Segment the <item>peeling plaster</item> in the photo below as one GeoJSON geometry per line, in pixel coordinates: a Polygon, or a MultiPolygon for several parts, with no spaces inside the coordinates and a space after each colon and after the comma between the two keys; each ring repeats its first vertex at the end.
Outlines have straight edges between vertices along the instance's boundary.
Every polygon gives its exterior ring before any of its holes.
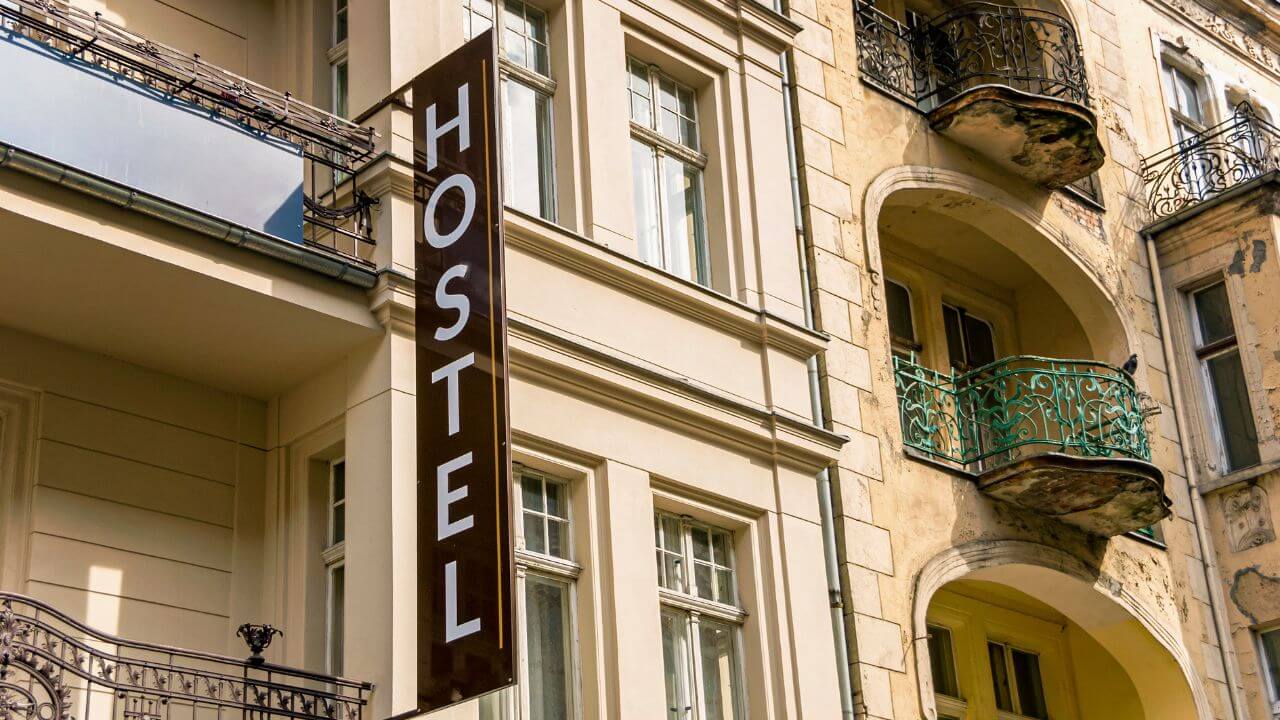
{"type": "Polygon", "coordinates": [[[1280,577],[1264,574],[1256,564],[1238,570],[1232,579],[1229,595],[1238,610],[1254,625],[1280,618],[1280,577]]]}

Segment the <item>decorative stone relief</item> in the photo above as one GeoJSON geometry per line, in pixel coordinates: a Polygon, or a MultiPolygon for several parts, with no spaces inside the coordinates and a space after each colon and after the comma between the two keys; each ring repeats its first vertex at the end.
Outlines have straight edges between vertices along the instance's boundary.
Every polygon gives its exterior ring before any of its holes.
{"type": "Polygon", "coordinates": [[[1164,0],[1165,5],[1186,18],[1193,27],[1197,27],[1272,73],[1280,76],[1280,51],[1261,42],[1233,23],[1205,7],[1195,0],[1164,0]]]}
{"type": "Polygon", "coordinates": [[[1223,495],[1223,508],[1231,547],[1236,553],[1274,541],[1276,536],[1268,504],[1266,492],[1259,486],[1251,486],[1223,495]]]}

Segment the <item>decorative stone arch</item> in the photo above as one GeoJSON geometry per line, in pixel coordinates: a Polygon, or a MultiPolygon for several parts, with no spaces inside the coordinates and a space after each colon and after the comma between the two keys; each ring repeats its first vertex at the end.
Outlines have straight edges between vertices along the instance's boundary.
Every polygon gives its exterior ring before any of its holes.
{"type": "Polygon", "coordinates": [[[1040,211],[996,185],[957,171],[924,166],[906,165],[884,170],[866,189],[863,205],[865,263],[872,280],[872,301],[877,314],[883,310],[883,273],[879,220],[882,209],[893,194],[909,190],[934,190],[954,193],[980,201],[1022,223],[1045,243],[1065,265],[1048,274],[1033,266],[1083,322],[1082,310],[1089,310],[1105,327],[1094,326],[1089,338],[1096,352],[1110,353],[1117,360],[1126,356],[1131,348],[1140,347],[1137,331],[1128,313],[1120,312],[1118,298],[1105,285],[1094,269],[1082,262],[1068,246],[1066,234],[1040,211]],[[1063,293],[1061,285],[1070,276],[1086,284],[1091,292],[1063,293]],[[1112,341],[1099,345],[1098,337],[1112,337],[1112,341]]]}
{"type": "MultiPolygon", "coordinates": [[[[1086,586],[1102,603],[1111,602],[1137,622],[1148,635],[1166,651],[1186,682],[1188,694],[1193,698],[1197,719],[1209,720],[1213,715],[1189,654],[1177,638],[1145,601],[1129,592],[1121,582],[1065,551],[1033,542],[1014,540],[974,541],[948,549],[931,558],[918,573],[913,591],[912,632],[921,714],[926,720],[936,720],[937,715],[927,638],[927,613],[934,594],[948,583],[988,569],[1023,566],[1056,572],[1086,586]]],[[[1173,693],[1178,689],[1168,686],[1172,673],[1167,673],[1162,682],[1147,682],[1146,687],[1155,687],[1157,692],[1173,693]]],[[[1150,695],[1142,693],[1139,686],[1139,694],[1145,702],[1150,695]]],[[[1038,598],[1062,611],[1055,603],[1038,598]]],[[[1102,643],[1109,653],[1113,649],[1102,643]]]]}

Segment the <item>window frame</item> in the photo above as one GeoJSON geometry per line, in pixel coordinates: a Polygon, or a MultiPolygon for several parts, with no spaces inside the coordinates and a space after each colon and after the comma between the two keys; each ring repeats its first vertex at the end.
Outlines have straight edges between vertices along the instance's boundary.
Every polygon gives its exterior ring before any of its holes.
{"type": "MultiPolygon", "coordinates": [[[[546,65],[548,74],[543,74],[511,60],[508,55],[504,14],[508,0],[490,0],[494,17],[488,18],[497,46],[500,89],[504,116],[509,112],[506,107],[506,83],[515,82],[542,96],[546,102],[546,150],[550,161],[547,167],[539,168],[539,173],[547,188],[547,197],[542,199],[542,206],[536,216],[553,223],[558,222],[558,183],[556,162],[557,152],[555,141],[556,130],[554,105],[558,84],[551,74],[552,69],[551,46],[551,21],[549,12],[537,5],[523,0],[509,0],[520,6],[526,18],[531,10],[542,17],[547,38],[546,49],[546,65]]],[[[474,16],[484,17],[472,10],[472,0],[462,0],[462,9],[464,21],[464,36],[469,39],[476,36],[471,27],[474,16]]],[[[501,170],[505,178],[510,170],[505,164],[501,170]]]]}
{"type": "Polygon", "coordinates": [[[1217,473],[1222,476],[1259,466],[1261,462],[1261,436],[1256,447],[1258,461],[1238,467],[1233,466],[1227,450],[1222,411],[1209,365],[1209,361],[1235,353],[1240,364],[1242,378],[1246,391],[1243,399],[1257,437],[1259,424],[1252,400],[1252,392],[1246,372],[1236,319],[1236,304],[1231,284],[1224,275],[1215,275],[1184,290],[1187,307],[1193,358],[1196,363],[1203,400],[1208,417],[1209,447],[1205,449],[1214,457],[1217,473]],[[1219,285],[1223,287],[1232,326],[1232,335],[1205,343],[1200,320],[1200,310],[1196,301],[1197,296],[1219,285]]]}
{"type": "Polygon", "coordinates": [[[960,338],[962,346],[960,349],[964,357],[965,368],[954,368],[956,372],[960,374],[970,372],[982,366],[972,364],[970,357],[969,340],[965,323],[966,318],[971,318],[987,326],[992,343],[992,356],[997,361],[1002,358],[996,323],[983,315],[973,313],[963,304],[950,301],[944,297],[940,306],[942,337],[946,349],[945,358],[948,366],[951,367],[951,354],[950,341],[946,334],[946,310],[950,309],[956,312],[958,317],[960,338]]]}
{"type": "MultiPolygon", "coordinates": [[[[667,180],[662,168],[664,157],[670,156],[697,172],[696,202],[701,211],[700,225],[691,240],[696,257],[691,277],[685,279],[708,288],[713,287],[710,228],[706,191],[706,175],[709,158],[702,150],[702,130],[699,115],[697,90],[662,71],[659,65],[642,60],[628,53],[625,59],[627,110],[630,140],[649,147],[654,152],[652,166],[655,194],[659,264],[649,264],[671,274],[676,274],[669,267],[669,244],[666,227],[667,216],[665,204],[667,180]],[[666,136],[659,130],[662,110],[660,85],[663,80],[670,82],[676,89],[688,91],[692,97],[692,116],[688,117],[694,130],[694,143],[687,145],[666,136]],[[637,121],[632,110],[632,104],[635,93],[630,87],[634,67],[645,68],[649,91],[648,100],[650,125],[637,121]]],[[[641,240],[639,231],[640,219],[637,214],[637,245],[641,240]]]]}
{"type": "MultiPolygon", "coordinates": [[[[733,706],[733,717],[741,720],[747,717],[747,699],[744,686],[746,680],[743,627],[748,615],[738,604],[741,599],[733,540],[734,534],[731,530],[660,509],[654,509],[655,527],[661,533],[662,518],[678,520],[681,530],[681,589],[664,587],[659,576],[658,596],[661,615],[671,617],[682,624],[685,642],[683,664],[689,675],[681,678],[690,706],[677,714],[678,720],[692,720],[696,718],[707,718],[706,697],[703,691],[703,658],[700,640],[703,621],[729,628],[732,658],[731,679],[732,697],[727,699],[733,706]],[[694,558],[692,535],[694,528],[724,534],[730,566],[712,565],[713,587],[717,568],[727,567],[732,573],[733,603],[725,603],[696,595],[695,573],[683,570],[695,563],[707,564],[694,558]]],[[[655,552],[669,553],[655,535],[655,552]]]]}
{"type": "Polygon", "coordinates": [[[1041,651],[1032,650],[1018,643],[989,636],[986,640],[987,646],[996,645],[1002,647],[1002,658],[1010,693],[1010,701],[1017,710],[1011,711],[1000,710],[998,706],[998,699],[995,695],[995,671],[990,665],[988,652],[988,674],[992,686],[993,702],[996,706],[996,712],[998,720],[1042,720],[1034,716],[1025,714],[1015,675],[1012,653],[1016,651],[1037,657],[1037,671],[1036,681],[1040,687],[1041,696],[1045,699],[1046,710],[1045,719],[1049,718],[1048,707],[1048,697],[1043,675],[1043,664],[1039,659],[1042,655],[1041,651]]]}
{"type": "MultiPolygon", "coordinates": [[[[581,697],[577,595],[577,583],[582,571],[581,565],[574,561],[573,524],[573,511],[569,493],[572,481],[546,473],[517,462],[512,467],[516,516],[521,520],[516,525],[516,547],[514,555],[516,576],[517,627],[522,635],[526,634],[528,625],[527,588],[530,575],[538,581],[562,584],[568,599],[566,630],[568,634],[565,651],[568,655],[565,663],[569,686],[566,690],[566,700],[569,704],[568,717],[575,719],[582,718],[583,707],[581,697]],[[525,544],[523,487],[524,477],[534,476],[544,483],[551,482],[563,487],[566,516],[565,536],[568,549],[566,558],[528,550],[525,544]]],[[[504,717],[522,720],[532,717],[529,680],[530,674],[527,641],[522,637],[518,644],[517,673],[518,681],[514,701],[508,701],[510,710],[504,717]]]]}
{"type": "Polygon", "coordinates": [[[345,639],[338,635],[345,630],[345,594],[346,580],[345,576],[346,498],[346,456],[340,456],[328,461],[326,521],[326,546],[321,555],[325,573],[325,668],[331,674],[340,676],[345,666],[345,639]],[[335,511],[338,506],[343,507],[343,531],[341,539],[335,539],[335,511]],[[336,607],[335,596],[336,583],[335,579],[340,572],[342,576],[343,596],[342,607],[336,607]],[[335,499],[337,469],[340,465],[342,469],[343,485],[342,499],[335,499]],[[341,651],[344,657],[336,657],[337,651],[341,651]]]}
{"type": "MultiPolygon", "coordinates": [[[[1269,667],[1269,656],[1262,636],[1274,633],[1280,634],[1280,621],[1256,628],[1253,631],[1255,647],[1268,693],[1268,700],[1273,716],[1280,716],[1280,677],[1273,676],[1269,667]]],[[[1280,667],[1280,658],[1273,659],[1280,667]]]]}
{"type": "Polygon", "coordinates": [[[885,302],[887,317],[891,316],[888,312],[888,297],[887,286],[893,285],[901,288],[906,293],[907,305],[907,314],[910,321],[913,338],[906,338],[895,335],[890,326],[889,333],[891,355],[910,357],[920,354],[924,349],[924,344],[920,337],[920,325],[917,321],[915,295],[909,283],[885,276],[885,302]]]}

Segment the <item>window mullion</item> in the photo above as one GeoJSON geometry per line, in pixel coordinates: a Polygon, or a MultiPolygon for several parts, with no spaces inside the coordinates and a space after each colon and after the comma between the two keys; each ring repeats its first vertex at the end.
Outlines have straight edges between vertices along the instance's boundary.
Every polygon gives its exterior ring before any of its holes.
{"type": "Polygon", "coordinates": [[[699,640],[700,624],[700,615],[695,610],[688,614],[689,653],[691,660],[691,674],[690,681],[692,686],[690,690],[690,699],[695,711],[696,718],[709,720],[706,707],[706,699],[703,692],[701,645],[699,640]]]}

